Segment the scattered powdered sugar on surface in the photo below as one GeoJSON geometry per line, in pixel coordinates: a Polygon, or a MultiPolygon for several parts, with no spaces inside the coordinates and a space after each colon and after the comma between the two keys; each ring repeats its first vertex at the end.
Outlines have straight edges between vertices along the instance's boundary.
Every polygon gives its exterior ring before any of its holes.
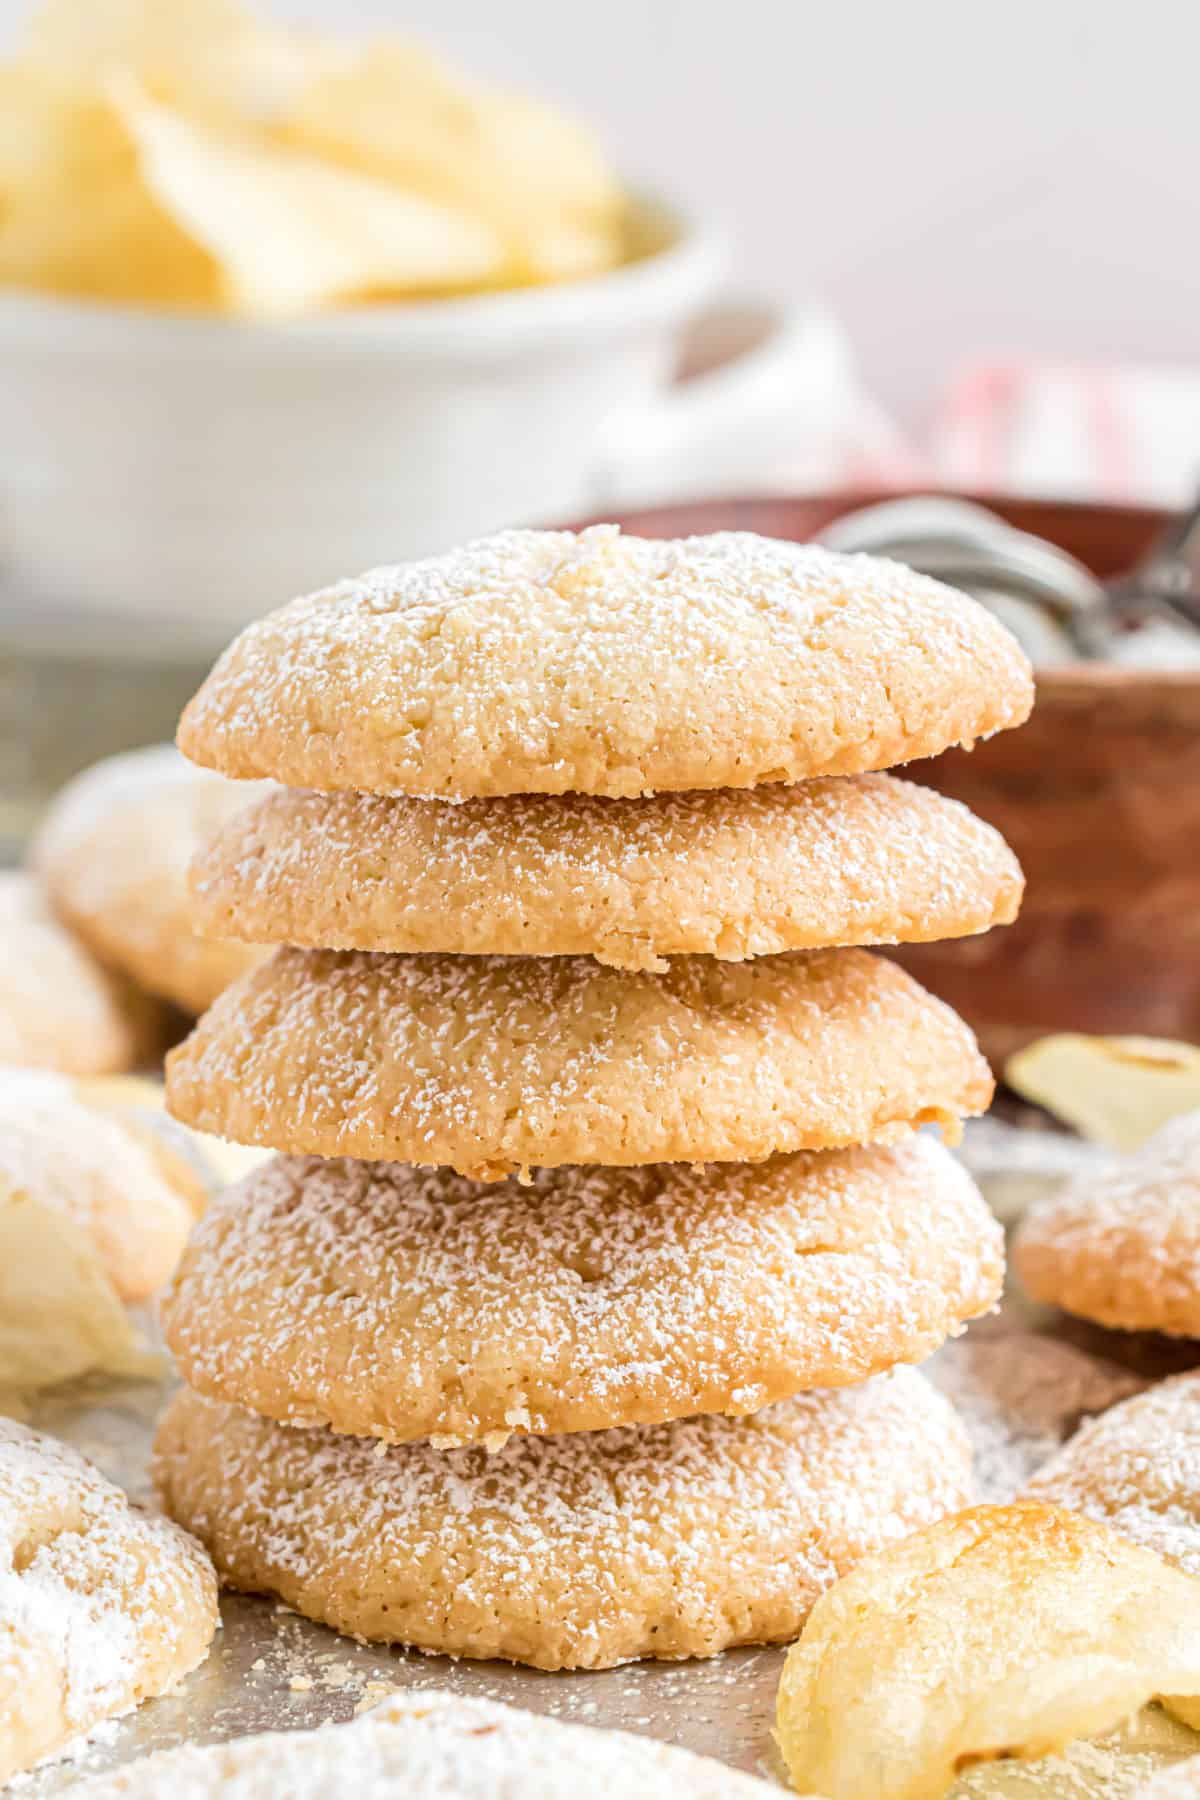
{"type": "Polygon", "coordinates": [[[1169,1558],[1191,1575],[1200,1575],[1200,1374],[1182,1374],[1158,1384],[1091,1422],[1033,1479],[1028,1492],[1104,1520],[1129,1537],[1169,1558]]]}
{"type": "Polygon", "coordinates": [[[1069,1133],[1037,1125],[1015,1124],[990,1114],[967,1122],[956,1153],[983,1187],[993,1211],[1006,1223],[1021,1217],[1028,1208],[1075,1177],[1092,1178],[1111,1169],[1113,1154],[1109,1149],[1069,1133]]]}
{"type": "Polygon", "coordinates": [[[201,1549],[168,1521],[147,1517],[131,1509],[124,1495],[65,1444],[0,1418],[0,1687],[24,1693],[47,1749],[136,1704],[158,1681],[172,1680],[199,1659],[215,1621],[215,1584],[201,1549]]]}
{"type": "Polygon", "coordinates": [[[1076,1347],[1032,1331],[1006,1330],[993,1334],[969,1334],[948,1345],[927,1364],[928,1373],[955,1406],[972,1444],[976,1498],[985,1503],[1004,1503],[1016,1498],[1033,1475],[1073,1434],[1083,1420],[1142,1390],[1146,1383],[1128,1371],[1076,1347]]]}
{"type": "Polygon", "coordinates": [[[505,1435],[506,1427],[553,1431],[714,1410],[749,1412],[795,1387],[855,1380],[899,1360],[915,1360],[999,1294],[1003,1265],[1000,1232],[959,1164],[932,1138],[915,1138],[894,1147],[776,1158],[763,1164],[540,1170],[529,1184],[482,1185],[452,1171],[279,1157],[215,1202],[198,1228],[165,1308],[168,1337],[191,1384],[295,1421],[396,1437],[505,1435]]]}
{"type": "Polygon", "coordinates": [[[1158,1786],[1186,1754],[1185,1743],[1196,1741],[1156,1708],[1143,1712],[1117,1732],[1095,1740],[1077,1740],[1059,1754],[1023,1762],[1005,1761],[986,1763],[958,1778],[947,1800],[1191,1800],[1200,1787],[1176,1793],[1158,1786]],[[1146,1786],[1153,1776],[1154,1788],[1146,1786]]]}

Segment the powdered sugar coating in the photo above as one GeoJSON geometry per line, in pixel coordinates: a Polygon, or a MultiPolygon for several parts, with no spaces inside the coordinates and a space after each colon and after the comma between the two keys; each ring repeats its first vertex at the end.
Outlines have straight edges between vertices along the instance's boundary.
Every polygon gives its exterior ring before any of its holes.
{"type": "Polygon", "coordinates": [[[957,1409],[973,1445],[976,1499],[989,1503],[1006,1503],[1018,1497],[1034,1473],[1058,1452],[1085,1419],[1143,1390],[1145,1382],[1127,1369],[1062,1340],[1031,1331],[1007,1328],[993,1332],[971,1332],[951,1343],[926,1366],[926,1372],[957,1409]]]}
{"type": "Polygon", "coordinates": [[[609,965],[664,970],[666,955],[701,952],[733,960],[806,947],[941,939],[979,932],[1014,918],[1023,888],[1019,866],[997,832],[936,791],[881,774],[619,801],[584,795],[518,796],[448,805],[438,801],[276,790],[232,820],[201,855],[192,875],[197,915],[210,932],[261,942],[349,949],[500,954],[593,954],[609,965]]]}
{"type": "Polygon", "coordinates": [[[229,775],[274,777],[293,786],[463,798],[524,792],[634,795],[659,790],[736,787],[889,767],[1023,722],[1032,704],[1032,673],[1016,641],[977,602],[898,565],[740,533],[676,540],[640,539],[602,525],[581,533],[508,531],[421,562],[382,568],[298,600],[252,625],[234,641],[183,715],[178,742],[188,756],[229,775]]]}
{"type": "Polygon", "coordinates": [[[482,1186],[446,1170],[284,1157],[266,1165],[214,1203],[195,1233],[163,1308],[166,1337],[189,1386],[283,1421],[399,1441],[502,1442],[511,1431],[585,1431],[711,1412],[746,1413],[800,1390],[852,1384],[899,1361],[917,1362],[999,1296],[1003,1270],[1002,1234],[966,1173],[943,1146],[922,1137],[897,1146],[776,1158],[762,1164],[541,1170],[530,1186],[482,1186]]]}
{"type": "Polygon", "coordinates": [[[31,859],[57,913],[105,963],[190,1012],[201,1012],[229,982],[260,958],[243,944],[200,936],[186,876],[194,852],[247,802],[248,791],[189,764],[172,746],[161,745],[114,756],[97,763],[69,782],[52,803],[32,845],[31,859]]]}
{"type": "Polygon", "coordinates": [[[127,982],[109,971],[53,916],[38,885],[25,873],[0,872],[0,1065],[23,1065],[83,1075],[119,1072],[137,1065],[156,1042],[161,1021],[155,1008],[127,982]]]}
{"type": "Polygon", "coordinates": [[[535,1165],[752,1160],[777,1152],[897,1138],[916,1122],[983,1110],[992,1094],[991,1076],[966,1025],[894,964],[859,950],[799,952],[740,964],[681,957],[663,974],[605,969],[589,958],[499,958],[385,955],[285,949],[223,995],[168,1062],[168,1105],[185,1122],[237,1140],[295,1152],[445,1165],[489,1179],[535,1165]]]}
{"type": "Polygon", "coordinates": [[[169,1521],[134,1510],[123,1494],[66,1445],[0,1417],[0,1783],[72,1738],[166,1689],[203,1659],[217,1624],[216,1583],[212,1569],[199,1546],[169,1521]]]}
{"type": "Polygon", "coordinates": [[[1050,1501],[1107,1522],[1116,1530],[1168,1558],[1191,1575],[1200,1576],[1200,1373],[1186,1373],[1162,1382],[1085,1424],[1071,1441],[1033,1477],[1026,1491],[1029,1497],[1050,1501]]]}
{"type": "Polygon", "coordinates": [[[312,1731],[262,1734],[227,1744],[171,1750],[79,1787],[80,1800],[207,1800],[212,1795],[228,1800],[324,1800],[351,1794],[360,1800],[522,1800],[680,1800],[768,1800],[778,1789],[709,1759],[640,1736],[561,1723],[485,1700],[427,1690],[395,1696],[357,1720],[312,1731]]]}
{"type": "Polygon", "coordinates": [[[183,1195],[169,1182],[151,1150],[115,1115],[84,1104],[69,1079],[47,1072],[0,1068],[0,1185],[70,1217],[90,1238],[118,1295],[127,1301],[144,1300],[163,1284],[174,1269],[192,1222],[192,1209],[183,1195]]]}
{"type": "Polygon", "coordinates": [[[1200,1756],[1192,1757],[1158,1772],[1146,1783],[1137,1790],[1134,1800],[1200,1800],[1200,1756]]]}
{"type": "Polygon", "coordinates": [[[544,1438],[516,1436],[494,1455],[479,1447],[439,1452],[426,1444],[385,1447],[369,1440],[291,1429],[184,1390],[160,1425],[154,1474],[169,1510],[207,1543],[224,1578],[237,1588],[278,1593],[295,1610],[370,1640],[401,1642],[431,1651],[524,1662],[545,1668],[611,1666],[634,1658],[710,1655],[730,1645],[793,1638],[819,1592],[863,1554],[966,1503],[970,1453],[953,1410],[915,1371],[899,1369],[856,1388],[799,1396],[740,1421],[711,1416],[664,1425],[544,1438]]]}
{"type": "Polygon", "coordinates": [[[1132,1156],[1113,1160],[1110,1171],[1084,1174],[1029,1211],[1015,1244],[1015,1263],[1024,1284],[1033,1296],[1103,1324],[1129,1330],[1154,1330],[1177,1336],[1200,1336],[1200,1115],[1199,1111],[1175,1117],[1132,1156]]]}

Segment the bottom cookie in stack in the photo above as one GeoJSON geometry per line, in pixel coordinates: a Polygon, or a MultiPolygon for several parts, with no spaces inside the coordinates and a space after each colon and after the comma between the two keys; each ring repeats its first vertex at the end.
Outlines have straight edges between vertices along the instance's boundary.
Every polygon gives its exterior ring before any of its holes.
{"type": "Polygon", "coordinates": [[[458,1655],[512,1660],[547,1669],[608,1667],[638,1658],[708,1656],[733,1645],[794,1639],[820,1592],[862,1556],[968,1503],[970,1452],[953,1409],[913,1370],[898,1369],[854,1388],[801,1395],[740,1419],[713,1416],[567,1436],[514,1438],[493,1455],[480,1446],[440,1452],[426,1442],[400,1445],[288,1427],[186,1390],[174,1400],[160,1427],[154,1475],[169,1512],[206,1543],[223,1578],[236,1589],[277,1594],[298,1612],[357,1636],[458,1655]]]}

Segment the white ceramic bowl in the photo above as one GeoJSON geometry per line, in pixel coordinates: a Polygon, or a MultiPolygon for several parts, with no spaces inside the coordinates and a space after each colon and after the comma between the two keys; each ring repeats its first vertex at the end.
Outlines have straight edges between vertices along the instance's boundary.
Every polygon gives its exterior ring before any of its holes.
{"type": "Polygon", "coordinates": [[[270,326],[69,302],[11,292],[0,295],[0,558],[9,604],[156,623],[176,639],[214,647],[245,621],[300,591],[377,563],[432,552],[500,526],[585,513],[595,505],[598,446],[624,413],[642,409],[668,382],[680,328],[710,296],[722,262],[714,236],[647,202],[639,214],[648,252],[609,274],[572,284],[452,300],[356,309],[270,326]]]}

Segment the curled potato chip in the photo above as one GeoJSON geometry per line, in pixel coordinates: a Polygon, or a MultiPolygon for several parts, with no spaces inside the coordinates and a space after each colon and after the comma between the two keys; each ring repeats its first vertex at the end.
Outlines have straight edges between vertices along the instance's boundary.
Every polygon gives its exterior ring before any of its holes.
{"type": "Polygon", "coordinates": [[[324,40],[253,15],[235,0],[42,0],[28,23],[22,52],[26,68],[94,91],[114,71],[131,74],[159,99],[196,109],[213,120],[244,124],[267,120],[290,103],[291,97],[334,53],[324,40]]]}
{"type": "Polygon", "coordinates": [[[193,1215],[198,1217],[217,1193],[275,1154],[271,1150],[234,1144],[186,1126],[166,1112],[163,1081],[139,1076],[78,1077],[73,1084],[76,1094],[86,1105],[116,1117],[150,1154],[164,1180],[185,1199],[193,1215]]]}
{"type": "Polygon", "coordinates": [[[1200,1047],[1174,1041],[1140,1037],[1096,1037],[1065,1033],[1044,1037],[1009,1059],[1004,1070],[1005,1081],[1020,1095],[1046,1109],[1090,1139],[1118,1150],[1136,1149],[1173,1116],[1200,1107],[1200,1047]]]}
{"type": "Polygon", "coordinates": [[[452,77],[432,54],[404,41],[386,39],[373,42],[303,85],[279,125],[287,140],[339,163],[382,178],[488,223],[505,242],[506,279],[518,281],[557,280],[609,267],[620,258],[625,196],[586,132],[552,108],[527,98],[469,85],[452,77]]]}
{"type": "Polygon", "coordinates": [[[338,300],[397,292],[442,291],[479,285],[500,273],[503,247],[490,228],[420,195],[407,193],[365,175],[325,164],[305,154],[216,131],[153,100],[130,79],[112,82],[111,99],[137,150],[142,178],[160,208],[214,261],[227,305],[245,315],[272,316],[298,312],[338,300]]]}
{"type": "Polygon", "coordinates": [[[0,283],[95,299],[135,302],[175,308],[215,308],[221,301],[220,272],[214,260],[160,204],[144,180],[137,152],[125,125],[107,97],[24,79],[24,73],[8,70],[0,100],[0,202],[0,283]],[[7,89],[21,95],[15,108],[7,109],[7,89]]]}
{"type": "Polygon", "coordinates": [[[940,1522],[862,1561],[822,1596],[786,1662],[778,1697],[778,1737],[794,1786],[851,1800],[935,1800],[964,1769],[984,1760],[1044,1756],[1076,1738],[1094,1736],[1122,1721],[1159,1693],[1200,1695],[1200,1583],[1105,1526],[1056,1507],[1027,1503],[972,1509],[940,1522]]]}
{"type": "MultiPolygon", "coordinates": [[[[1200,1371],[1184,1373],[1160,1383],[1087,1421],[1057,1455],[1039,1469],[1025,1491],[1028,1498],[1049,1500],[1102,1520],[1195,1577],[1200,1575],[1200,1371]]],[[[1163,1694],[1163,1705],[1186,1725],[1200,1730],[1200,1699],[1163,1694]]]]}
{"type": "Polygon", "coordinates": [[[146,1301],[173,1273],[194,1217],[196,1177],[185,1172],[180,1159],[161,1154],[134,1110],[97,1099],[89,1104],[79,1083],[50,1072],[9,1068],[0,1071],[0,1178],[13,1192],[23,1194],[74,1221],[92,1243],[119,1299],[132,1302],[146,1301]]]}
{"type": "Polygon", "coordinates": [[[0,1178],[0,1412],[22,1412],[24,1400],[32,1393],[87,1374],[142,1375],[161,1373],[162,1359],[151,1354],[119,1298],[96,1245],[79,1222],[0,1178]]]}

